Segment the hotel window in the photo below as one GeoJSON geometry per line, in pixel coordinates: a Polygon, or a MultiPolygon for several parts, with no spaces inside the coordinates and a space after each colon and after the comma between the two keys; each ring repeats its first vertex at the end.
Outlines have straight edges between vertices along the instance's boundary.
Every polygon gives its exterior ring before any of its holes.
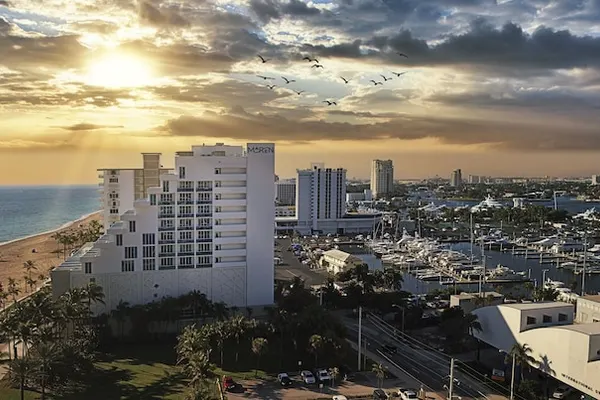
{"type": "Polygon", "coordinates": [[[163,180],[162,185],[163,192],[169,192],[169,181],[164,181],[163,180]]]}
{"type": "Polygon", "coordinates": [[[211,244],[209,243],[202,243],[198,244],[198,252],[211,252],[211,244]]]}
{"type": "Polygon", "coordinates": [[[134,247],[125,247],[125,258],[128,259],[133,259],[137,258],[137,247],[133,246],[134,247]]]}
{"type": "Polygon", "coordinates": [[[119,197],[118,193],[112,192],[109,194],[109,198],[112,199],[118,199],[119,197]]]}
{"type": "Polygon", "coordinates": [[[84,273],[89,274],[93,273],[92,272],[92,263],[90,262],[85,262],[84,265],[84,273]]]}
{"type": "Polygon", "coordinates": [[[552,316],[547,315],[543,315],[543,323],[551,323],[552,321],[552,316]]]}
{"type": "Polygon", "coordinates": [[[129,221],[129,232],[133,233],[136,232],[136,221],[129,221]]]}
{"type": "Polygon", "coordinates": [[[160,266],[161,268],[166,267],[174,267],[175,263],[174,262],[174,258],[170,257],[168,258],[161,258],[160,261],[160,266]]]}
{"type": "Polygon", "coordinates": [[[179,260],[179,265],[182,266],[193,266],[193,257],[180,257],[179,260]]]}
{"type": "Polygon", "coordinates": [[[143,269],[144,271],[155,270],[155,259],[144,259],[143,262],[143,269]]]}
{"type": "Polygon", "coordinates": [[[198,200],[201,201],[207,201],[205,202],[211,201],[211,193],[199,193],[199,195],[198,200]]]}
{"type": "Polygon", "coordinates": [[[122,246],[123,244],[123,235],[121,234],[117,234],[116,237],[116,246],[122,246]]]}
{"type": "Polygon", "coordinates": [[[161,232],[160,240],[163,241],[174,241],[174,232],[161,232]]]}
{"type": "Polygon", "coordinates": [[[566,314],[560,313],[558,315],[558,321],[560,322],[564,322],[568,320],[568,316],[566,314]]]}
{"type": "Polygon", "coordinates": [[[175,249],[174,245],[161,245],[160,248],[160,253],[163,254],[170,254],[174,253],[174,249],[175,249]]]}
{"type": "Polygon", "coordinates": [[[182,253],[193,253],[194,249],[193,248],[193,244],[181,244],[179,247],[179,252],[182,253]]]}
{"type": "Polygon", "coordinates": [[[153,233],[147,233],[142,235],[142,244],[144,245],[148,245],[155,244],[155,234],[153,233]]]}
{"type": "Polygon", "coordinates": [[[197,235],[198,239],[202,240],[203,239],[211,239],[212,230],[201,230],[197,232],[197,235]]]}
{"type": "Polygon", "coordinates": [[[215,174],[220,174],[221,172],[222,171],[218,168],[215,169],[215,174]]]}
{"type": "Polygon", "coordinates": [[[109,213],[112,214],[119,214],[119,210],[117,209],[110,209],[109,213]]]}
{"type": "Polygon", "coordinates": [[[186,172],[185,167],[179,167],[179,178],[181,179],[185,179],[185,174],[186,172]]]}
{"type": "Polygon", "coordinates": [[[185,228],[193,228],[193,220],[191,219],[180,219],[179,222],[179,227],[180,229],[185,228]]]}
{"type": "Polygon", "coordinates": [[[160,228],[173,228],[174,226],[174,220],[170,219],[161,219],[160,222],[160,228]]]}
{"type": "Polygon", "coordinates": [[[143,257],[146,258],[154,258],[155,256],[155,246],[143,246],[143,257]]]}
{"type": "Polygon", "coordinates": [[[193,232],[189,231],[182,231],[184,232],[179,232],[179,239],[180,241],[185,240],[193,240],[193,232]]]}
{"type": "Polygon", "coordinates": [[[122,272],[133,272],[134,270],[134,261],[132,260],[124,260],[121,262],[121,266],[122,272]]]}
{"type": "Polygon", "coordinates": [[[156,205],[157,201],[156,200],[156,194],[151,194],[150,197],[150,204],[152,205],[156,205]]]}
{"type": "Polygon", "coordinates": [[[210,266],[211,264],[211,256],[201,256],[199,257],[198,258],[198,265],[201,266],[210,266]]]}
{"type": "Polygon", "coordinates": [[[535,317],[527,316],[526,323],[528,325],[533,325],[537,323],[537,319],[535,317]]]}

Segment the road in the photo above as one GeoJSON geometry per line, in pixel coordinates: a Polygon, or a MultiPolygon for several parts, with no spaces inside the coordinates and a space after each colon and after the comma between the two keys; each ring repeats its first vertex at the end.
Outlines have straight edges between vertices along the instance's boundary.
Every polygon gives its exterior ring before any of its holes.
{"type": "MultiPolygon", "coordinates": [[[[363,338],[367,340],[367,348],[372,351],[380,350],[381,346],[388,344],[394,345],[398,349],[397,354],[383,353],[396,364],[435,391],[445,391],[444,386],[449,383],[444,379],[449,375],[450,369],[449,357],[423,347],[410,340],[405,339],[399,334],[395,334],[393,329],[376,319],[363,315],[363,325],[362,330],[363,338]]],[[[463,399],[477,399],[496,398],[485,385],[455,369],[454,377],[460,381],[460,385],[454,385],[453,394],[459,396],[463,399]]],[[[358,320],[344,319],[344,323],[347,327],[352,340],[357,340],[358,332],[358,320]]]]}
{"type": "Polygon", "coordinates": [[[310,269],[309,267],[301,263],[288,248],[291,244],[291,239],[276,239],[275,245],[276,257],[280,257],[282,260],[282,264],[275,266],[275,279],[286,280],[290,280],[295,277],[299,277],[304,280],[306,287],[323,284],[325,283],[327,278],[325,275],[310,269]]]}

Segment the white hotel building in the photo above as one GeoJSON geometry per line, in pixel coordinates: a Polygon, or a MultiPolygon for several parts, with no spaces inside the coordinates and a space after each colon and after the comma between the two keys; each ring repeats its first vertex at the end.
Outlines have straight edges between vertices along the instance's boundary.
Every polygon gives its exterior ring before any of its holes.
{"type": "Polygon", "coordinates": [[[246,148],[221,144],[213,146],[193,146],[191,151],[176,152],[174,172],[160,175],[160,186],[148,188],[148,198],[133,201],[133,206],[120,216],[120,221],[113,223],[96,243],[88,244],[52,272],[52,286],[56,296],[73,287],[81,287],[93,281],[104,288],[106,306],[99,305],[99,312],[114,309],[121,300],[134,304],[147,303],[165,296],[178,296],[198,289],[214,302],[222,301],[231,306],[252,306],[272,304],[274,275],[273,259],[274,249],[273,233],[274,225],[274,144],[249,143],[246,148]]]}

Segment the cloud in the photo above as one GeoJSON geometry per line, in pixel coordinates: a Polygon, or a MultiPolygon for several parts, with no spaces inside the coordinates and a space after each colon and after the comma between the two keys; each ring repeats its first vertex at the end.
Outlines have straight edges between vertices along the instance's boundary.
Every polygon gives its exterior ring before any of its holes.
{"type": "Polygon", "coordinates": [[[189,25],[189,23],[173,6],[160,7],[160,3],[158,7],[147,0],[140,0],[138,3],[138,11],[141,21],[155,26],[178,27],[183,27],[189,25]]]}
{"type": "Polygon", "coordinates": [[[6,0],[0,0],[0,7],[2,6],[6,7],[10,7],[12,5],[6,0]]]}
{"type": "Polygon", "coordinates": [[[435,139],[442,143],[460,145],[476,145],[500,149],[510,149],[514,151],[539,151],[600,150],[600,137],[596,128],[572,127],[567,136],[561,128],[523,123],[490,121],[484,120],[412,116],[405,116],[393,118],[388,121],[365,124],[357,124],[337,122],[328,122],[322,119],[295,121],[275,115],[252,114],[237,106],[227,114],[206,113],[203,117],[183,116],[170,120],[163,126],[159,127],[158,131],[169,136],[199,136],[238,140],[255,140],[301,142],[309,142],[325,140],[334,141],[368,141],[386,139],[408,140],[435,139]]]}
{"type": "Polygon", "coordinates": [[[125,128],[121,125],[100,125],[88,123],[80,123],[68,126],[63,126],[57,127],[69,131],[88,131],[102,129],[106,129],[125,128]]]}

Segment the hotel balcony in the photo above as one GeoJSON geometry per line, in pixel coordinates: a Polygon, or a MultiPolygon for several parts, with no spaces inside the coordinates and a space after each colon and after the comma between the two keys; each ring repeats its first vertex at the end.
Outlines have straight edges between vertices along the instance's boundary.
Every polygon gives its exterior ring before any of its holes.
{"type": "Polygon", "coordinates": [[[198,200],[197,199],[196,204],[212,204],[213,202],[212,198],[207,200],[198,200]]]}
{"type": "Polygon", "coordinates": [[[196,217],[212,217],[212,212],[197,212],[196,215],[196,217]]]}
{"type": "Polygon", "coordinates": [[[230,236],[226,237],[215,237],[214,239],[214,243],[215,245],[226,244],[244,244],[248,241],[247,240],[246,236],[230,236]]]}
{"type": "Polygon", "coordinates": [[[159,232],[170,231],[175,231],[175,227],[173,226],[159,226],[158,229],[159,232]]]}
{"type": "Polygon", "coordinates": [[[193,217],[196,215],[193,213],[178,213],[178,218],[188,218],[193,217]]]}
{"type": "Polygon", "coordinates": [[[198,250],[197,252],[196,250],[196,255],[204,256],[208,255],[212,255],[212,250],[198,250]]]}
{"type": "Polygon", "coordinates": [[[181,251],[176,254],[179,256],[194,256],[195,252],[193,251],[185,252],[181,252],[181,251]]]}
{"type": "Polygon", "coordinates": [[[199,187],[195,190],[198,192],[212,192],[213,188],[211,187],[199,187]]]}
{"type": "Polygon", "coordinates": [[[194,226],[178,226],[177,230],[180,231],[193,231],[195,229],[194,226]]]}
{"type": "Polygon", "coordinates": [[[173,218],[175,217],[175,213],[159,213],[158,216],[158,218],[173,218]]]}
{"type": "Polygon", "coordinates": [[[158,240],[158,244],[160,245],[161,244],[174,244],[176,243],[175,239],[169,239],[165,240],[158,240]]]}
{"type": "Polygon", "coordinates": [[[178,187],[177,190],[177,192],[194,192],[194,188],[180,187],[178,187]]]}
{"type": "Polygon", "coordinates": [[[242,231],[246,231],[247,227],[246,223],[241,223],[227,224],[221,223],[223,224],[214,225],[214,230],[217,232],[223,232],[242,231]]]}
{"type": "Polygon", "coordinates": [[[192,205],[194,204],[194,200],[190,200],[192,199],[188,200],[181,200],[176,203],[179,205],[192,205]]]}
{"type": "Polygon", "coordinates": [[[160,205],[175,205],[175,202],[172,200],[168,200],[170,201],[158,201],[157,204],[160,205]]]}
{"type": "Polygon", "coordinates": [[[215,199],[213,203],[215,207],[216,206],[246,206],[247,204],[247,199],[215,199]]]}
{"type": "Polygon", "coordinates": [[[246,193],[248,188],[244,185],[239,185],[241,186],[225,186],[215,187],[214,190],[217,193],[246,193]]]}
{"type": "Polygon", "coordinates": [[[198,238],[197,237],[196,242],[201,243],[209,243],[213,241],[213,239],[211,238],[198,238]]]}
{"type": "Polygon", "coordinates": [[[246,249],[228,249],[226,250],[214,250],[213,253],[214,257],[244,257],[248,254],[246,249]]]}
{"type": "MultiPolygon", "coordinates": [[[[246,211],[222,211],[220,212],[214,212],[213,217],[215,219],[227,220],[228,219],[246,219],[247,215],[246,211]]],[[[225,223],[225,221],[222,222],[225,223]]]]}
{"type": "Polygon", "coordinates": [[[193,243],[196,241],[192,238],[190,239],[180,239],[176,242],[179,243],[193,243]]]}
{"type": "Polygon", "coordinates": [[[173,257],[175,256],[175,252],[159,252],[158,256],[161,257],[173,257]]]}

